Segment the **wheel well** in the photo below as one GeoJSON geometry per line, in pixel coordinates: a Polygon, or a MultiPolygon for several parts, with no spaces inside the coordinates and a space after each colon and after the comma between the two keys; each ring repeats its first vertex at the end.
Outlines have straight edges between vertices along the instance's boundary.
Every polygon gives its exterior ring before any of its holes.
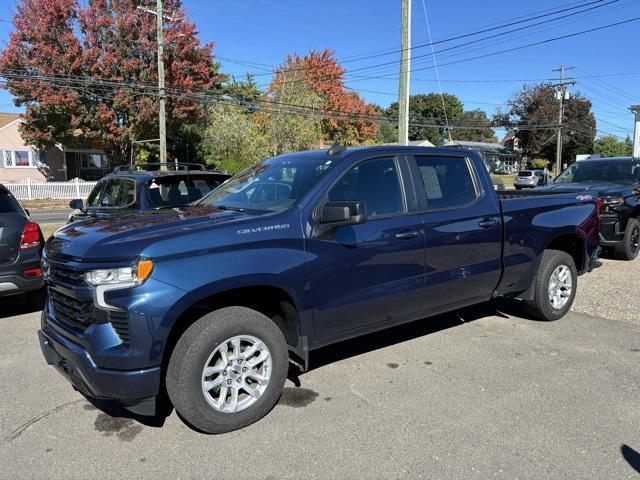
{"type": "Polygon", "coordinates": [[[578,236],[574,234],[567,234],[556,238],[549,243],[546,249],[551,249],[563,251],[571,255],[574,260],[578,272],[584,271],[586,265],[585,261],[584,244],[582,239],[578,236]]]}
{"type": "Polygon", "coordinates": [[[230,306],[241,306],[253,309],[270,318],[281,330],[288,345],[297,348],[299,336],[299,319],[297,310],[291,297],[283,290],[277,287],[269,286],[252,286],[239,288],[218,293],[202,299],[189,307],[177,318],[166,342],[163,357],[163,367],[165,368],[177,341],[186,330],[201,317],[208,313],[218,309],[230,306]]]}

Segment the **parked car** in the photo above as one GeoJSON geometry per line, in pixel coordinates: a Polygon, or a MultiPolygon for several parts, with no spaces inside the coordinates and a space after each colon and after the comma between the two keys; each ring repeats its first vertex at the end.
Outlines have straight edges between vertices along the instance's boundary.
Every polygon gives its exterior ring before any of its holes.
{"type": "Polygon", "coordinates": [[[605,247],[613,249],[621,259],[632,260],[636,258],[640,250],[640,159],[628,157],[600,158],[582,160],[571,165],[561,173],[553,183],[544,189],[551,192],[576,192],[581,191],[596,192],[602,197],[603,209],[601,213],[602,229],[600,236],[600,244],[605,247]]]}
{"type": "Polygon", "coordinates": [[[89,195],[86,204],[80,199],[71,200],[70,205],[74,210],[69,217],[69,223],[89,217],[111,217],[125,215],[141,211],[148,211],[156,209],[179,207],[198,200],[229,178],[230,175],[219,172],[206,171],[201,164],[166,164],[169,170],[160,170],[161,163],[117,167],[113,172],[100,180],[89,195]]]}
{"type": "Polygon", "coordinates": [[[388,146],[346,149],[334,146],[330,150],[293,153],[265,160],[241,172],[194,205],[120,219],[93,219],[65,226],[46,243],[44,266],[50,297],[39,334],[44,357],[79,390],[92,397],[115,399],[139,413],[153,412],[155,398],[164,387],[180,416],[202,431],[220,433],[247,426],[264,416],[280,398],[290,360],[308,370],[310,350],[355,336],[500,297],[517,298],[540,320],[557,320],[566,314],[575,298],[578,276],[593,269],[598,253],[599,218],[595,195],[495,192],[481,155],[465,149],[388,146]]]}
{"type": "Polygon", "coordinates": [[[546,169],[533,169],[531,170],[525,170],[518,172],[514,182],[514,187],[518,190],[525,188],[535,188],[539,186],[547,185],[551,179],[551,173],[546,169]]]}
{"type": "Polygon", "coordinates": [[[43,282],[40,262],[44,241],[42,233],[38,224],[30,221],[28,213],[5,187],[0,184],[0,298],[24,293],[29,304],[39,308],[44,308],[46,293],[43,282]]]}

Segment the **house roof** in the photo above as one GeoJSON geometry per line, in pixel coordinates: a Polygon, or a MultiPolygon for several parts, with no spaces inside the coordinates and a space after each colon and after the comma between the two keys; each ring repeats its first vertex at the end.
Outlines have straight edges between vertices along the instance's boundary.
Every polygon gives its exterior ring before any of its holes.
{"type": "Polygon", "coordinates": [[[18,113],[0,112],[0,128],[1,128],[16,120],[20,119],[20,114],[18,113]]]}

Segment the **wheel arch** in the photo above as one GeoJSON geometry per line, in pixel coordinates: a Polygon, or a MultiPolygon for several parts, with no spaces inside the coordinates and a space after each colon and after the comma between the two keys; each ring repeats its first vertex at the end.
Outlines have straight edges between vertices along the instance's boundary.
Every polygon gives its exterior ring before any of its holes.
{"type": "Polygon", "coordinates": [[[582,273],[585,272],[588,266],[588,260],[586,252],[586,241],[577,233],[566,233],[555,237],[549,241],[545,247],[545,251],[549,249],[563,251],[570,255],[573,259],[578,273],[582,273]]]}
{"type": "Polygon", "coordinates": [[[199,290],[198,294],[191,295],[189,301],[181,302],[180,312],[175,312],[164,343],[162,358],[162,365],[165,370],[177,341],[192,324],[207,313],[229,306],[242,306],[258,311],[271,319],[279,328],[282,332],[290,351],[294,353],[306,367],[307,359],[307,337],[303,335],[303,324],[301,310],[295,294],[290,290],[279,284],[262,280],[255,278],[253,282],[238,280],[227,282],[225,287],[218,285],[199,290]]]}

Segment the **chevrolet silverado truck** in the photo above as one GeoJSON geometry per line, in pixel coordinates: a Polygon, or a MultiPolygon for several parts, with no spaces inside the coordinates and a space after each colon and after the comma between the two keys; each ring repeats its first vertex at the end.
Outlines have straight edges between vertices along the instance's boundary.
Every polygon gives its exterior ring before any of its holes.
{"type": "Polygon", "coordinates": [[[629,157],[612,157],[581,160],[571,165],[560,174],[553,184],[541,190],[552,192],[597,192],[602,201],[600,245],[604,248],[613,250],[620,259],[627,260],[634,260],[640,252],[640,159],[629,157]]]}
{"type": "Polygon", "coordinates": [[[219,434],[246,426],[266,415],[281,395],[290,362],[307,370],[310,351],[345,339],[501,297],[517,298],[540,320],[556,320],[567,314],[576,294],[578,276],[593,269],[599,252],[598,199],[593,195],[495,192],[481,156],[468,150],[396,146],[354,148],[335,146],[331,149],[287,154],[262,161],[231,178],[196,204],[119,219],[89,219],[66,226],[47,241],[42,265],[50,295],[38,335],[45,359],[86,396],[114,400],[141,414],[153,414],[158,396],[166,394],[181,417],[198,430],[219,434]]]}

